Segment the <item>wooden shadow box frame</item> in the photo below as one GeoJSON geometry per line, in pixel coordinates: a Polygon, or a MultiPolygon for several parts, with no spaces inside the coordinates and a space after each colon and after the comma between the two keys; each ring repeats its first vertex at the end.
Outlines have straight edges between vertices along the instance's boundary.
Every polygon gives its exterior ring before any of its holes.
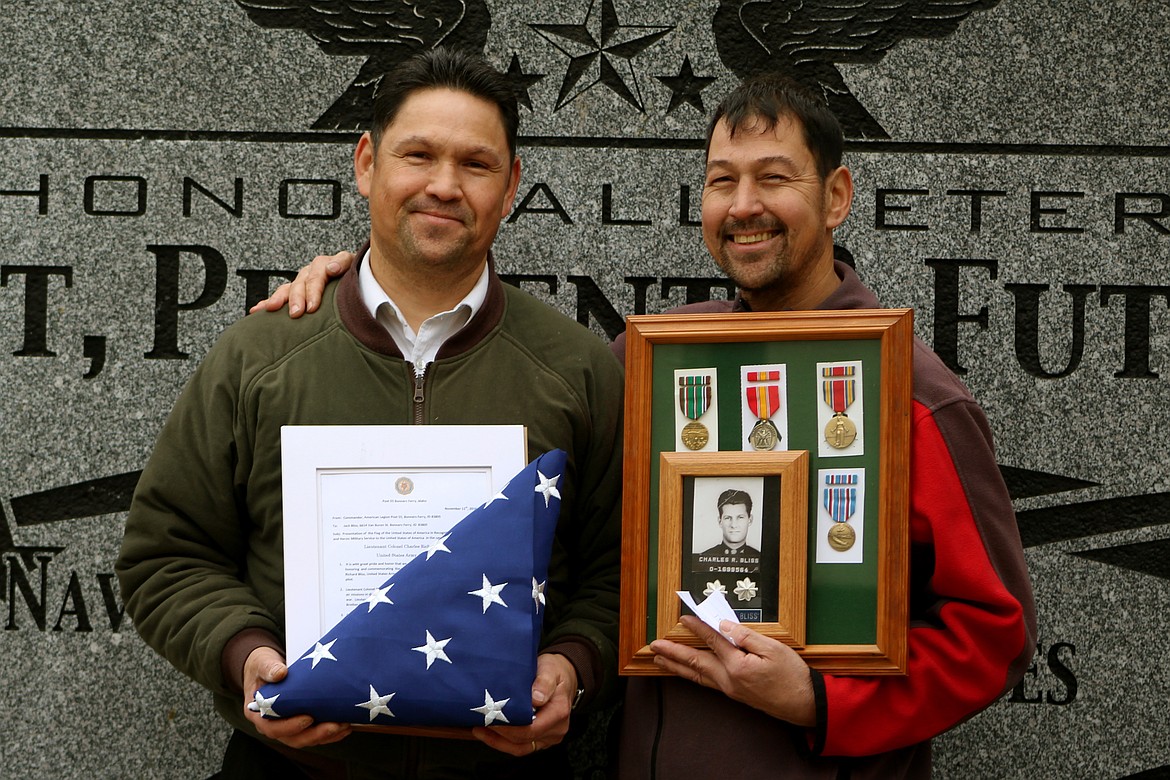
{"type": "MultiPolygon", "coordinates": [[[[764,522],[778,522],[778,553],[769,560],[767,556],[760,565],[779,572],[776,599],[776,620],[751,624],[754,629],[796,648],[804,645],[805,594],[806,492],[808,455],[805,451],[764,453],[661,453],[661,480],[659,526],[662,554],[659,558],[657,612],[658,636],[695,647],[705,647],[704,643],[680,623],[681,602],[675,592],[682,590],[684,508],[687,477],[757,477],[776,478],[779,483],[778,500],[773,506],[756,506],[753,511],[764,522]]],[[[642,648],[635,653],[635,665],[656,670],[648,648],[642,648]]]]}
{"type": "MultiPolygon", "coordinates": [[[[627,319],[623,521],[619,672],[624,675],[661,675],[648,645],[661,637],[701,647],[700,640],[679,624],[678,586],[681,550],[680,466],[691,461],[673,453],[673,370],[709,366],[738,379],[739,366],[762,362],[783,363],[792,371],[810,376],[817,361],[860,360],[867,378],[864,413],[868,428],[864,459],[818,457],[819,431],[798,414],[786,448],[807,453],[805,564],[784,569],[781,591],[788,605],[804,602],[805,620],[783,613],[775,624],[750,624],[795,648],[809,665],[827,673],[858,675],[901,675],[906,673],[909,563],[908,492],[913,333],[911,309],[763,313],[639,315],[627,319]],[[868,480],[865,566],[816,561],[817,468],[863,466],[868,480]],[[658,433],[664,425],[672,427],[669,442],[658,433]],[[861,620],[852,619],[850,609],[860,610],[861,620]]],[[[752,453],[742,453],[737,423],[721,425],[719,450],[681,468],[686,473],[744,475],[752,453]]],[[[811,379],[795,388],[811,387],[811,379]]]]}

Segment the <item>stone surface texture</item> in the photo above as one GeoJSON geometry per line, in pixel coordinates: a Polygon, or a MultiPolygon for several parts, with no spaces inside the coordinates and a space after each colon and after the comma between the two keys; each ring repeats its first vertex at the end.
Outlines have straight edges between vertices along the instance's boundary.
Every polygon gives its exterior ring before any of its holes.
{"type": "MultiPolygon", "coordinates": [[[[56,498],[41,515],[27,510],[33,497],[142,469],[177,392],[222,329],[245,312],[250,272],[293,270],[319,252],[356,247],[366,231],[365,206],[352,185],[353,131],[311,128],[356,75],[364,57],[329,54],[301,30],[260,26],[233,0],[0,2],[0,433],[0,646],[4,725],[0,730],[0,775],[32,778],[207,777],[217,769],[227,729],[211,712],[209,696],[149,651],[136,636],[111,578],[125,516],[123,502],[93,499],[78,511],[56,498]],[[179,310],[173,336],[160,325],[155,304],[160,258],[181,251],[178,301],[197,300],[214,268],[227,278],[206,307],[179,310]]],[[[1040,633],[1034,668],[1015,692],[935,742],[936,777],[1120,777],[1170,766],[1165,673],[1170,659],[1170,286],[1170,144],[1169,5],[1135,0],[1002,0],[972,13],[947,36],[901,40],[875,61],[840,65],[845,84],[890,137],[850,140],[846,156],[858,186],[853,213],[839,233],[863,277],[889,306],[914,307],[917,333],[930,344],[954,334],[949,359],[989,413],[1002,466],[1035,472],[1046,489],[1021,492],[1016,502],[1037,598],[1040,633]],[[941,295],[941,269],[958,267],[956,293],[941,295]],[[1034,331],[1023,314],[1029,295],[1040,297],[1034,331]],[[973,225],[971,190],[990,191],[973,225]]],[[[609,53],[620,81],[590,76],[565,86],[572,46],[540,25],[581,25],[598,37],[603,2],[488,0],[487,58],[534,75],[522,113],[523,207],[502,228],[495,250],[500,272],[528,277],[522,286],[609,338],[627,314],[684,304],[683,280],[709,279],[713,296],[726,295],[691,221],[698,221],[706,115],[740,78],[724,60],[712,20],[726,0],[613,0],[618,37],[655,37],[630,58],[609,53]],[[665,81],[689,70],[707,81],[678,98],[665,81]]]]}

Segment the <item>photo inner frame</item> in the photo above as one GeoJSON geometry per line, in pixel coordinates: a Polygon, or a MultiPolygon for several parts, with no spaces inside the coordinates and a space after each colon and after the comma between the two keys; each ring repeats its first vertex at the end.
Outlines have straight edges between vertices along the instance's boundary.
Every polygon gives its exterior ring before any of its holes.
{"type": "Polygon", "coordinates": [[[633,316],[626,321],[626,421],[623,511],[623,570],[618,671],[625,675],[652,674],[641,655],[660,632],[659,607],[667,605],[658,585],[664,556],[675,555],[660,529],[661,454],[676,451],[676,376],[697,369],[712,370],[712,382],[729,389],[706,415],[718,423],[717,453],[721,456],[745,449],[744,399],[733,391],[745,371],[758,371],[760,366],[782,366],[785,389],[780,412],[788,415],[783,449],[808,451],[805,642],[799,653],[813,668],[835,674],[898,675],[906,673],[909,569],[908,490],[913,323],[910,309],[633,316]],[[829,426],[820,419],[819,404],[861,426],[863,448],[839,437],[822,446],[842,425],[829,426]],[[826,403],[826,386],[835,390],[836,366],[857,366],[844,384],[844,403],[826,403]],[[837,475],[859,473],[856,484],[823,484],[826,469],[837,475]],[[835,512],[823,517],[826,494],[835,512]],[[818,560],[818,546],[828,548],[818,560]]]}
{"type": "MultiPolygon", "coordinates": [[[[804,642],[806,505],[808,455],[805,451],[762,453],[663,453],[659,526],[661,551],[658,569],[658,636],[699,648],[706,645],[678,621],[684,609],[676,591],[689,590],[696,601],[701,601],[721,584],[738,617],[758,631],[799,649],[804,642]]],[[[661,674],[647,646],[635,653],[637,666],[649,674],[661,674]]]]}

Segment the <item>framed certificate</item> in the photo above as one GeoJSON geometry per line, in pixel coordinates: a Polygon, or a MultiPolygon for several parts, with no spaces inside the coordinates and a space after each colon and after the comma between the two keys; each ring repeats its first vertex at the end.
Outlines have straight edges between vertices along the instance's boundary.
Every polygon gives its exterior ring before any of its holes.
{"type": "Polygon", "coordinates": [[[415,556],[436,544],[457,522],[501,490],[528,463],[524,426],[410,426],[284,426],[282,432],[286,648],[290,659],[298,658],[354,607],[415,556]]]}
{"type": "MultiPolygon", "coordinates": [[[[908,561],[908,480],[911,395],[912,314],[910,310],[844,311],[632,316],[627,323],[623,546],[619,668],[623,674],[657,674],[646,645],[659,636],[688,641],[678,620],[674,582],[699,600],[703,589],[723,587],[733,607],[760,582],[749,576],[739,595],[723,580],[695,591],[704,567],[752,568],[729,554],[715,555],[716,542],[700,535],[713,532],[714,508],[701,480],[723,476],[761,478],[757,492],[762,500],[770,473],[746,470],[747,455],[799,457],[782,467],[778,458],[770,466],[778,487],[802,480],[803,501],[780,501],[778,517],[759,527],[776,529],[774,554],[759,546],[762,578],[764,560],[776,562],[777,578],[774,606],[745,600],[740,620],[793,646],[812,667],[840,674],[904,674],[906,669],[908,561]],[[803,566],[785,562],[784,532],[801,527],[803,566]],[[800,524],[789,515],[798,504],[805,513],[800,524]],[[703,457],[696,472],[683,455],[703,457]],[[799,603],[803,616],[783,611],[799,603]]],[[[773,589],[758,587],[754,600],[773,589]]]]}

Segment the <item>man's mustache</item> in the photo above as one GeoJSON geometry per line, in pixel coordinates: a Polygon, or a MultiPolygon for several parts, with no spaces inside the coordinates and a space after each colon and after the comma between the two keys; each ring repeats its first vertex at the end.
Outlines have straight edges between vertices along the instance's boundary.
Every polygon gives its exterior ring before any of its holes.
{"type": "Polygon", "coordinates": [[[405,205],[408,212],[421,212],[456,220],[464,224],[468,224],[473,220],[470,210],[462,206],[447,204],[433,198],[421,197],[409,200],[405,205]]]}
{"type": "Polygon", "coordinates": [[[775,231],[781,233],[786,231],[786,227],[778,218],[768,215],[763,215],[742,220],[732,218],[724,222],[722,231],[725,236],[733,234],[746,234],[775,231]]]}

